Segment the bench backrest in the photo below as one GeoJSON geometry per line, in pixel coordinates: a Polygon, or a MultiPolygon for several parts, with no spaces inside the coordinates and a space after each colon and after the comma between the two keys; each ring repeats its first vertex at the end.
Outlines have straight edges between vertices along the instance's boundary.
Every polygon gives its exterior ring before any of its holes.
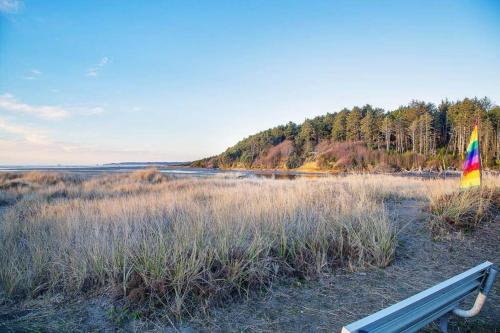
{"type": "Polygon", "coordinates": [[[370,333],[415,332],[435,320],[456,308],[459,302],[472,292],[480,287],[489,273],[490,269],[494,269],[494,265],[490,262],[486,262],[453,277],[441,283],[369,316],[343,327],[342,333],[370,333]]]}

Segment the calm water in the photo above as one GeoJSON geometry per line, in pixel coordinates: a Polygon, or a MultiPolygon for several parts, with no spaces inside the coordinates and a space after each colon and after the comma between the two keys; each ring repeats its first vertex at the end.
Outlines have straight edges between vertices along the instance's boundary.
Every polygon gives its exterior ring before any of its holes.
{"type": "MultiPolygon", "coordinates": [[[[156,168],[162,173],[174,175],[178,177],[208,177],[216,175],[225,175],[244,178],[252,177],[276,179],[294,179],[298,177],[305,177],[314,178],[327,176],[327,174],[317,173],[310,173],[291,171],[272,171],[250,170],[227,170],[183,167],[181,166],[160,166],[156,168]]],[[[59,172],[70,172],[86,174],[115,173],[130,172],[151,167],[151,164],[114,164],[113,165],[81,166],[0,166],[0,172],[21,172],[36,171],[59,172]]]]}

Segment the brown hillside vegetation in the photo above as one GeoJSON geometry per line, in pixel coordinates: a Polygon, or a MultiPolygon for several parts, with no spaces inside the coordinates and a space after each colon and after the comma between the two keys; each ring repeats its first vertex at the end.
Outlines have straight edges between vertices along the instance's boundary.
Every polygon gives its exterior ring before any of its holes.
{"type": "Polygon", "coordinates": [[[263,152],[258,156],[253,165],[258,168],[272,169],[279,168],[286,168],[286,163],[292,153],[294,148],[292,140],[286,140],[268,150],[263,152]]]}
{"type": "Polygon", "coordinates": [[[328,141],[323,141],[317,145],[317,157],[318,163],[321,168],[329,170],[330,169],[342,171],[353,170],[372,170],[376,167],[380,169],[394,169],[394,167],[387,165],[387,158],[386,154],[370,150],[361,142],[343,142],[339,143],[328,141]]]}

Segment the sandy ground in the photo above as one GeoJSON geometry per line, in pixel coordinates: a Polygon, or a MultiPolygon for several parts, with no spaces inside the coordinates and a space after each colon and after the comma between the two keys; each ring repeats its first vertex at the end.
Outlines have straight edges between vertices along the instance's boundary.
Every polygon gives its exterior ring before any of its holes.
{"type": "MultiPolygon", "coordinates": [[[[342,326],[397,302],[487,260],[500,264],[500,226],[498,222],[484,227],[468,235],[455,235],[448,240],[432,241],[425,224],[425,205],[419,201],[406,201],[388,205],[400,229],[398,249],[394,263],[386,269],[376,269],[354,273],[341,270],[331,274],[325,274],[315,280],[303,281],[292,279],[277,283],[265,292],[256,292],[246,298],[228,303],[210,312],[174,325],[168,318],[145,320],[137,317],[133,310],[123,310],[104,296],[69,303],[54,296],[42,306],[40,301],[26,302],[21,305],[4,302],[0,307],[0,332],[22,332],[31,329],[38,332],[75,331],[94,332],[260,332],[339,332],[342,326]]],[[[500,332],[500,278],[496,283],[480,315],[468,321],[452,319],[452,332],[500,332]]],[[[433,332],[438,330],[432,327],[425,331],[433,332]]]]}

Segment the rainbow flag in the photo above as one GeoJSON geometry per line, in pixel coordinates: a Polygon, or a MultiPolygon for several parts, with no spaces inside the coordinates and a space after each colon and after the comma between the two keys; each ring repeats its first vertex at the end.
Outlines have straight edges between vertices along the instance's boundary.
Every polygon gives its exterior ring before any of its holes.
{"type": "Polygon", "coordinates": [[[481,185],[481,167],[479,150],[479,146],[478,127],[476,123],[472,132],[468,147],[467,146],[466,157],[462,167],[463,171],[460,186],[463,189],[481,185]]]}

